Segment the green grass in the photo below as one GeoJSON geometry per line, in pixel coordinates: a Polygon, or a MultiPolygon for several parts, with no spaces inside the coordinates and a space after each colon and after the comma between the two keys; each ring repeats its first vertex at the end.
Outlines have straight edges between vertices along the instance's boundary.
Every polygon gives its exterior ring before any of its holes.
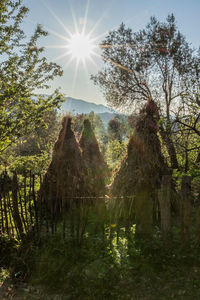
{"type": "Polygon", "coordinates": [[[178,245],[178,241],[174,238],[167,247],[163,247],[159,234],[155,234],[152,241],[143,241],[135,239],[134,232],[129,234],[128,239],[125,232],[121,227],[119,242],[117,244],[116,232],[113,233],[112,241],[110,240],[107,227],[106,237],[103,241],[101,234],[91,235],[87,235],[80,246],[76,242],[68,237],[65,241],[58,235],[51,238],[40,250],[35,258],[35,266],[31,275],[30,283],[36,286],[42,286],[43,289],[51,293],[56,293],[61,292],[63,299],[153,299],[200,299],[200,248],[194,245],[183,250],[178,245]]]}
{"type": "MultiPolygon", "coordinates": [[[[63,239],[62,224],[58,225],[56,234],[47,236],[42,234],[40,240],[34,232],[27,235],[20,245],[15,241],[11,242],[5,238],[1,240],[3,253],[5,257],[1,281],[4,281],[10,271],[14,279],[20,281],[25,280],[29,284],[42,291],[42,299],[47,300],[53,295],[61,295],[61,299],[89,299],[93,300],[116,299],[187,299],[200,299],[200,246],[195,242],[195,229],[192,233],[190,245],[182,247],[180,239],[180,231],[177,226],[173,227],[169,239],[164,246],[159,228],[155,226],[152,239],[140,238],[135,235],[135,223],[127,228],[127,219],[122,218],[111,221],[109,215],[105,215],[105,211],[97,212],[94,207],[87,215],[87,225],[82,239],[78,239],[76,233],[72,238],[70,226],[70,217],[66,215],[66,228],[65,237],[63,239]],[[104,232],[102,229],[104,223],[104,232]]],[[[75,226],[79,220],[80,215],[76,212],[74,216],[75,226]]]]}

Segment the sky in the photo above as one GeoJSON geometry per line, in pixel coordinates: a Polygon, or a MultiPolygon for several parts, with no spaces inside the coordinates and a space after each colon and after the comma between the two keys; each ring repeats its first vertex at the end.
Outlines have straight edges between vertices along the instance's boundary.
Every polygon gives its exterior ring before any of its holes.
{"type": "Polygon", "coordinates": [[[91,55],[92,61],[87,58],[84,64],[80,61],[77,67],[77,59],[72,59],[71,55],[66,55],[66,46],[68,43],[69,33],[74,34],[77,30],[81,32],[85,23],[85,32],[86,34],[92,31],[91,37],[96,39],[95,43],[98,45],[107,34],[109,30],[117,29],[122,22],[136,31],[145,27],[151,16],[155,16],[159,20],[164,21],[169,13],[174,13],[179,30],[185,35],[187,40],[193,47],[198,48],[200,45],[200,33],[199,35],[200,21],[199,15],[200,11],[200,0],[104,0],[25,0],[24,3],[30,10],[23,24],[24,30],[28,37],[33,33],[36,25],[41,24],[49,32],[48,36],[41,39],[40,44],[46,47],[44,54],[50,61],[54,61],[62,67],[64,72],[63,76],[54,79],[47,93],[52,93],[56,88],[60,88],[61,92],[68,96],[100,104],[107,104],[99,87],[95,86],[90,79],[91,74],[95,74],[102,68],[102,62],[100,56],[100,49],[95,49],[96,55],[91,55]]]}

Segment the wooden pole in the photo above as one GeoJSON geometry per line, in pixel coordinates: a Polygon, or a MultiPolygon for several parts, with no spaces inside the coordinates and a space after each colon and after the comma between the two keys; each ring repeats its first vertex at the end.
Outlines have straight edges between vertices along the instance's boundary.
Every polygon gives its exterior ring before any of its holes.
{"type": "Polygon", "coordinates": [[[191,177],[189,176],[184,175],[182,178],[181,189],[181,206],[180,204],[181,212],[181,229],[182,245],[184,246],[188,244],[190,239],[190,229],[189,231],[191,216],[191,196],[192,198],[191,189],[191,177]]]}
{"type": "Polygon", "coordinates": [[[21,217],[24,227],[24,228],[27,233],[27,226],[24,216],[24,211],[22,203],[22,199],[19,186],[18,187],[18,192],[20,207],[21,217]]]}
{"type": "Polygon", "coordinates": [[[160,210],[161,223],[161,227],[163,238],[164,243],[166,242],[167,236],[170,230],[171,224],[171,176],[167,175],[165,175],[162,177],[161,188],[158,196],[159,200],[160,210]]]}
{"type": "Polygon", "coordinates": [[[4,209],[5,223],[5,228],[8,235],[9,235],[8,219],[7,210],[6,196],[5,187],[5,182],[4,185],[3,197],[4,203],[4,209]]]}
{"type": "Polygon", "coordinates": [[[35,211],[35,215],[36,229],[37,233],[39,232],[39,228],[38,217],[38,208],[36,200],[35,191],[35,176],[33,173],[32,178],[32,191],[34,206],[35,211]]]}
{"type": "Polygon", "coordinates": [[[31,200],[32,196],[31,198],[32,194],[32,182],[31,178],[32,180],[32,175],[31,170],[29,176],[30,176],[29,181],[30,179],[29,184],[29,204],[28,202],[29,208],[30,220],[31,226],[32,228],[33,222],[32,209],[31,204],[31,200]]]}
{"type": "MultiPolygon", "coordinates": [[[[10,224],[11,228],[12,235],[14,238],[15,232],[14,234],[13,221],[14,221],[13,218],[13,210],[11,205],[10,194],[9,196],[9,191],[8,191],[7,195],[8,199],[7,197],[8,201],[8,205],[9,219],[10,224]]],[[[17,232],[17,229],[16,230],[17,232]]]]}
{"type": "Polygon", "coordinates": [[[1,234],[5,232],[4,227],[4,223],[3,208],[3,204],[2,191],[0,194],[0,203],[1,217],[1,227],[0,232],[1,234]]]}
{"type": "Polygon", "coordinates": [[[27,176],[25,172],[24,177],[24,204],[25,212],[26,226],[28,230],[29,224],[28,216],[27,205],[27,195],[26,190],[27,186],[26,182],[27,176]]]}
{"type": "Polygon", "coordinates": [[[13,213],[13,218],[15,221],[17,228],[19,232],[20,238],[23,234],[23,227],[19,212],[18,201],[18,197],[17,193],[18,189],[17,175],[15,171],[14,173],[12,183],[12,195],[13,213]]]}
{"type": "Polygon", "coordinates": [[[137,190],[135,205],[136,226],[136,235],[142,238],[146,238],[148,239],[152,237],[152,232],[153,212],[153,203],[151,197],[151,188],[143,183],[137,190]]]}

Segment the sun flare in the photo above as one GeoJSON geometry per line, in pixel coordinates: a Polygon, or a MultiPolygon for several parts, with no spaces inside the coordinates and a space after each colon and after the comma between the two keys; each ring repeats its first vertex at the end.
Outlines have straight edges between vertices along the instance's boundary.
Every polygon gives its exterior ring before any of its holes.
{"type": "Polygon", "coordinates": [[[68,54],[72,56],[70,57],[77,59],[78,61],[82,60],[84,62],[87,58],[91,58],[91,56],[94,52],[93,51],[95,47],[95,46],[89,36],[82,33],[76,32],[78,33],[73,34],[70,39],[69,38],[68,44],[66,47],[68,50],[68,54]]]}
{"type": "Polygon", "coordinates": [[[101,18],[88,30],[87,26],[89,5],[89,0],[87,0],[86,8],[84,17],[78,22],[73,9],[71,5],[71,13],[73,21],[74,30],[69,29],[55,13],[48,5],[46,6],[49,11],[59,24],[64,29],[65,33],[64,35],[49,28],[48,27],[48,31],[58,38],[65,42],[62,44],[45,46],[48,48],[56,48],[65,49],[62,53],[55,58],[55,63],[59,60],[65,60],[64,69],[66,69],[70,64],[74,65],[74,70],[72,90],[74,89],[76,81],[79,68],[83,68],[88,76],[89,74],[89,69],[92,64],[96,68],[98,68],[96,61],[100,56],[98,52],[100,39],[106,34],[104,33],[97,35],[94,34],[97,27],[101,20],[101,18]]]}

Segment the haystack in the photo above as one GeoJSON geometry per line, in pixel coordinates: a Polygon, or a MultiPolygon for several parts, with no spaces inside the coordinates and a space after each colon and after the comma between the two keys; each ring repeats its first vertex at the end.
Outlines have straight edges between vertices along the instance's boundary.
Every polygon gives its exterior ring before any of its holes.
{"type": "Polygon", "coordinates": [[[122,163],[119,169],[115,174],[111,189],[112,196],[133,196],[135,203],[132,207],[135,207],[135,214],[137,226],[137,232],[140,233],[149,235],[152,227],[153,207],[153,202],[156,197],[156,191],[160,188],[162,176],[169,174],[169,170],[165,162],[161,152],[161,148],[157,132],[157,106],[151,99],[141,111],[136,122],[134,135],[130,138],[127,151],[127,154],[122,163]]]}
{"type": "Polygon", "coordinates": [[[159,188],[161,183],[161,179],[163,175],[169,174],[169,170],[164,160],[161,150],[160,142],[157,134],[157,130],[158,130],[156,117],[157,113],[157,107],[155,103],[151,99],[145,106],[141,111],[136,122],[135,131],[132,137],[130,138],[127,149],[127,154],[122,162],[120,167],[118,171],[116,172],[112,186],[112,194],[117,195],[125,196],[126,195],[134,195],[138,187],[145,185],[149,186],[153,190],[159,188]]]}
{"type": "Polygon", "coordinates": [[[55,144],[53,151],[52,160],[50,165],[45,176],[41,189],[41,196],[44,203],[46,203],[47,208],[51,210],[51,213],[55,213],[57,214],[70,207],[72,203],[79,201],[78,197],[88,196],[90,193],[89,189],[86,185],[86,170],[84,166],[80,149],[75,137],[74,133],[71,128],[71,117],[64,117],[62,121],[62,128],[59,135],[57,142],[55,144]]]}
{"type": "Polygon", "coordinates": [[[104,196],[105,194],[105,179],[108,175],[108,168],[104,160],[99,148],[98,142],[95,135],[90,122],[87,118],[84,121],[84,126],[80,140],[80,146],[82,150],[82,156],[83,160],[88,172],[87,181],[92,191],[93,195],[97,197],[100,196],[104,196]]]}

